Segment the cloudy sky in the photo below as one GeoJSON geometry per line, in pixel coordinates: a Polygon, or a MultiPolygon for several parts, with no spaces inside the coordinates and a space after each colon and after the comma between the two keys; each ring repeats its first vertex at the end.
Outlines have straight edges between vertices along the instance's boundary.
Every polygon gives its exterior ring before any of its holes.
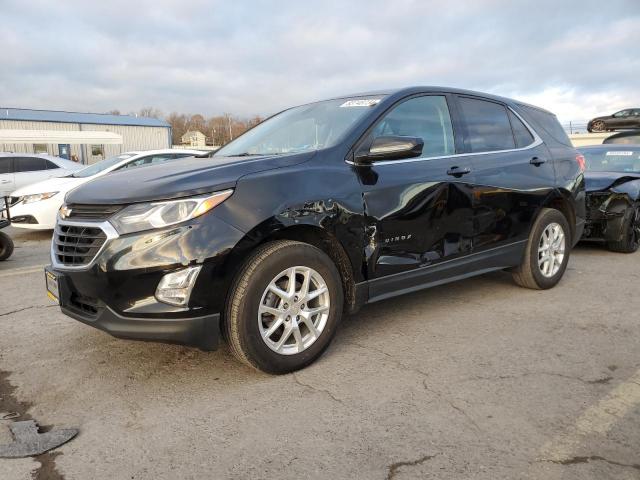
{"type": "Polygon", "coordinates": [[[149,106],[168,112],[213,114],[228,112],[240,115],[267,114],[287,106],[339,94],[412,85],[443,85],[474,89],[527,100],[556,112],[562,121],[577,121],[640,103],[640,0],[575,1],[567,0],[471,0],[467,1],[387,0],[337,1],[293,0],[268,1],[158,0],[60,1],[0,0],[0,106],[101,112],[117,108],[125,113],[149,106]]]}

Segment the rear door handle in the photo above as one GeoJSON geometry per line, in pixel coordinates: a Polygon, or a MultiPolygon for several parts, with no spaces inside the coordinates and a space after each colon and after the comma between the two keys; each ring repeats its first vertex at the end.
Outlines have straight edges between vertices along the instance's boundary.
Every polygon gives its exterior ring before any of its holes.
{"type": "Polygon", "coordinates": [[[447,170],[447,174],[458,178],[471,172],[471,169],[467,167],[461,168],[457,166],[454,166],[447,170]]]}
{"type": "Polygon", "coordinates": [[[546,161],[546,160],[538,157],[534,157],[530,160],[530,164],[534,165],[535,166],[539,166],[547,162],[546,161]]]}

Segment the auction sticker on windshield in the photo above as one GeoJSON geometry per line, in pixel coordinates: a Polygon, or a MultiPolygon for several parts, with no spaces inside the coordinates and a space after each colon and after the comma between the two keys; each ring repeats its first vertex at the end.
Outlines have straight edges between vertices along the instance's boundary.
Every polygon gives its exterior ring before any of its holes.
{"type": "Polygon", "coordinates": [[[377,98],[375,99],[365,99],[349,100],[340,105],[340,107],[368,107],[373,106],[379,103],[382,99],[377,98]]]}

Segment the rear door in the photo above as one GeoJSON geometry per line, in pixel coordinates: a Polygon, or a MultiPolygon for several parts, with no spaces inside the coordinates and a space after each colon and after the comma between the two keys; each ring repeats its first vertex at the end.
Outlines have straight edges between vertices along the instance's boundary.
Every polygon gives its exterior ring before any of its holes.
{"type": "Polygon", "coordinates": [[[417,275],[399,275],[470,253],[473,232],[472,217],[472,193],[469,185],[474,182],[470,160],[453,156],[457,149],[454,134],[454,125],[447,95],[432,94],[412,97],[400,102],[378,121],[363,143],[367,143],[377,136],[397,135],[423,138],[424,146],[422,157],[375,162],[370,166],[357,167],[363,187],[369,241],[365,254],[368,258],[369,279],[380,280],[370,284],[370,293],[373,298],[388,292],[409,288],[424,281],[417,275]]]}
{"type": "Polygon", "coordinates": [[[50,177],[50,176],[45,159],[40,157],[14,157],[15,183],[15,190],[37,182],[45,180],[50,177]]]}
{"type": "MultiPolygon", "coordinates": [[[[8,196],[15,188],[14,176],[13,163],[13,158],[7,157],[0,157],[0,197],[8,196]]],[[[1,202],[0,205],[4,205],[1,202]]]]}
{"type": "Polygon", "coordinates": [[[505,104],[482,98],[462,95],[457,97],[465,135],[465,147],[473,166],[475,177],[473,201],[474,217],[474,252],[479,253],[487,250],[510,245],[526,241],[531,220],[537,209],[555,185],[555,169],[547,148],[521,117],[505,104]]]}

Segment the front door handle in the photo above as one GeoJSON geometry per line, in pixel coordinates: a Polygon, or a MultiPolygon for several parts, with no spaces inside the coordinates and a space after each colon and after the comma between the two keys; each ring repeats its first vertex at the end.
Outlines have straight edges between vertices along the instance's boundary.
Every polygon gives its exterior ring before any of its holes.
{"type": "Polygon", "coordinates": [[[447,170],[447,174],[455,177],[458,178],[462,177],[462,176],[470,173],[471,169],[467,167],[461,168],[457,166],[454,166],[447,170]]]}
{"type": "Polygon", "coordinates": [[[530,164],[531,164],[537,167],[547,162],[546,161],[546,160],[538,157],[534,157],[530,160],[530,164]]]}

